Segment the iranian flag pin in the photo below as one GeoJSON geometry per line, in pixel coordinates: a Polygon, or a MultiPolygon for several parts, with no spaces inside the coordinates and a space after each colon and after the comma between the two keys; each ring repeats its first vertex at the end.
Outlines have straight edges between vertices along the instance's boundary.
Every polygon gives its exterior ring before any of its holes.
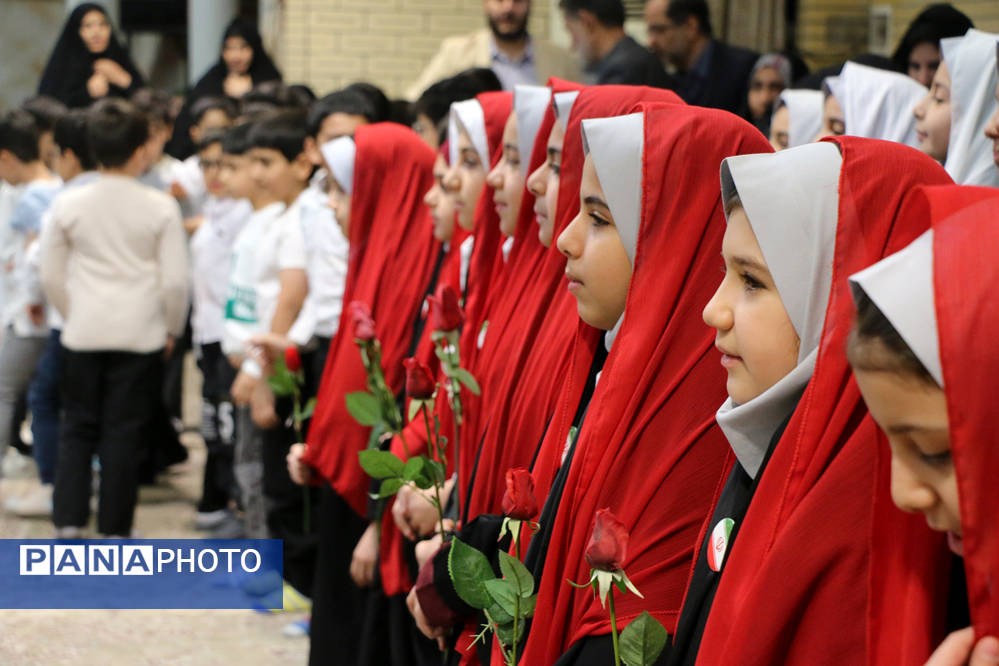
{"type": "Polygon", "coordinates": [[[709,545],[707,553],[707,559],[709,567],[717,573],[721,570],[729,544],[731,533],[735,523],[733,519],[729,518],[724,518],[715,525],[710,536],[709,545]]]}

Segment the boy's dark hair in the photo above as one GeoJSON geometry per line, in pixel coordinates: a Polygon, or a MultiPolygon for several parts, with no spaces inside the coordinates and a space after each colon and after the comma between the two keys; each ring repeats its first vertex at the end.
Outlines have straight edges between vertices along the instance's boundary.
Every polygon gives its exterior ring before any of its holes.
{"type": "Polygon", "coordinates": [[[360,91],[352,87],[348,87],[329,94],[314,102],[307,116],[306,128],[309,135],[313,137],[317,136],[325,119],[335,113],[362,116],[370,123],[377,122],[377,113],[369,98],[360,91]]]}
{"type": "Polygon", "coordinates": [[[441,143],[446,137],[446,119],[452,103],[469,99],[483,92],[501,90],[502,86],[496,74],[489,68],[472,68],[437,82],[427,88],[413,105],[411,110],[412,116],[426,115],[441,132],[441,143]]]}
{"type": "Polygon", "coordinates": [[[98,101],[88,110],[86,119],[87,135],[93,158],[95,163],[105,168],[122,167],[149,138],[149,120],[133,103],[117,98],[105,98],[98,101]]]}
{"type": "Polygon", "coordinates": [[[222,149],[224,154],[235,155],[244,155],[249,149],[249,135],[253,127],[253,123],[246,122],[232,127],[224,131],[222,138],[222,149]]]}
{"type": "Polygon", "coordinates": [[[860,370],[888,372],[908,375],[930,386],[938,387],[934,378],[882,312],[859,285],[850,283],[856,308],[856,316],[854,326],[847,341],[847,356],[852,368],[860,370]]]}
{"type": "Polygon", "coordinates": [[[393,99],[390,103],[390,115],[388,121],[403,125],[407,127],[411,127],[417,118],[413,112],[413,104],[407,100],[403,99],[393,99]]]}
{"type": "Polygon", "coordinates": [[[21,108],[32,115],[41,133],[49,132],[53,130],[57,121],[69,111],[66,105],[53,97],[42,95],[38,95],[29,98],[22,103],[21,108]]]}
{"type": "Polygon", "coordinates": [[[710,37],[712,34],[712,28],[710,18],[710,11],[708,6],[706,0],[670,0],[666,10],[666,17],[675,24],[685,24],[691,15],[697,19],[700,33],[710,37]]]}
{"type": "Polygon", "coordinates": [[[365,96],[369,101],[374,110],[374,116],[368,122],[380,122],[389,121],[391,116],[391,102],[382,89],[368,82],[355,82],[346,87],[347,90],[353,90],[358,92],[365,96]]]}
{"type": "Polygon", "coordinates": [[[255,123],[248,136],[249,148],[261,148],[277,150],[290,162],[303,153],[305,141],[307,137],[305,112],[298,110],[284,110],[265,116],[255,123]]]}
{"type": "Polygon", "coordinates": [[[584,10],[592,13],[601,25],[609,27],[623,27],[625,20],[625,9],[622,0],[560,0],[559,7],[571,15],[584,10]]]}
{"type": "Polygon", "coordinates": [[[53,138],[60,151],[72,150],[84,172],[96,168],[88,140],[87,113],[86,109],[73,109],[57,120],[53,132],[53,138]]]}
{"type": "Polygon", "coordinates": [[[39,138],[41,133],[33,116],[23,109],[12,109],[0,114],[0,150],[7,150],[23,163],[30,163],[40,159],[39,138]]]}
{"type": "Polygon", "coordinates": [[[199,142],[196,147],[197,153],[216,143],[223,144],[227,129],[223,128],[215,128],[205,131],[200,142],[199,142]]]}
{"type": "Polygon", "coordinates": [[[230,98],[222,96],[207,96],[199,99],[191,106],[191,115],[193,124],[196,125],[200,123],[206,113],[213,110],[219,110],[225,113],[230,120],[234,119],[238,114],[238,109],[236,103],[230,98]]]}
{"type": "Polygon", "coordinates": [[[151,123],[157,123],[169,126],[174,124],[174,117],[172,111],[172,99],[170,95],[162,90],[148,87],[137,90],[131,97],[131,102],[147,119],[151,123]]]}
{"type": "Polygon", "coordinates": [[[304,84],[292,84],[287,86],[288,97],[292,100],[294,106],[303,108],[307,108],[318,98],[312,88],[304,84]]]}

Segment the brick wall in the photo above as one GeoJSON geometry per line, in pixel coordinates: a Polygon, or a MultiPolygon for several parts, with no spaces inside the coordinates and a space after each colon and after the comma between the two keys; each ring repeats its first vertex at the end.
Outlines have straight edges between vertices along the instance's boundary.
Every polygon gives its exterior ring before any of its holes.
{"type": "MultiPolygon", "coordinates": [[[[400,96],[410,81],[415,78],[436,51],[443,37],[472,31],[485,25],[481,0],[284,0],[277,56],[287,81],[308,83],[320,95],[358,80],[366,80],[382,87],[389,96],[400,96]]],[[[538,35],[548,35],[549,4],[543,0],[534,0],[529,30],[538,35]]]]}

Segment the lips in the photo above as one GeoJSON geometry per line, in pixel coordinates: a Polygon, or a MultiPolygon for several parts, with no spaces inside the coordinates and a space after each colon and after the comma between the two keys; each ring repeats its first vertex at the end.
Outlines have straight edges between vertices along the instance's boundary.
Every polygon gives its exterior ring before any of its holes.
{"type": "Polygon", "coordinates": [[[963,557],[964,553],[963,540],[962,536],[958,535],[953,532],[947,532],[948,542],[948,546],[953,553],[959,556],[963,557]]]}
{"type": "Polygon", "coordinates": [[[572,273],[566,270],[565,276],[568,282],[568,289],[572,291],[579,288],[583,286],[584,283],[576,276],[572,273]]]}
{"type": "Polygon", "coordinates": [[[742,362],[742,358],[732,353],[731,353],[722,347],[716,344],[715,347],[721,354],[721,364],[726,368],[731,368],[736,366],[742,362]]]}
{"type": "Polygon", "coordinates": [[[928,135],[926,132],[918,131],[917,129],[916,135],[917,133],[917,138],[918,142],[922,143],[923,142],[927,139],[928,135]]]}

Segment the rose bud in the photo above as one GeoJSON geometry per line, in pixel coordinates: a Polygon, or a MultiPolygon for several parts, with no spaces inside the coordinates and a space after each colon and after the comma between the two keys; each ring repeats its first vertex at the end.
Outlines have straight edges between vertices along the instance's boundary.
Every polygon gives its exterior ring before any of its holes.
{"type": "Polygon", "coordinates": [[[502,500],[502,507],[504,515],[515,520],[530,520],[535,517],[539,509],[538,503],[534,493],[534,482],[531,473],[523,468],[511,468],[506,471],[506,491],[502,500]]]}
{"type": "Polygon", "coordinates": [[[602,509],[597,511],[594,525],[585,554],[585,558],[592,568],[608,571],[616,571],[622,569],[626,554],[627,544],[629,536],[624,526],[609,509],[602,509]]]}
{"type": "Polygon", "coordinates": [[[417,400],[426,400],[432,397],[436,387],[434,379],[426,365],[413,358],[408,358],[404,360],[404,365],[406,369],[406,379],[405,386],[406,394],[411,398],[417,400]]]}
{"type": "Polygon", "coordinates": [[[349,313],[353,322],[354,328],[354,337],[361,340],[370,341],[376,338],[375,323],[372,318],[369,306],[362,301],[352,301],[349,306],[349,313]]]}
{"type": "Polygon", "coordinates": [[[301,360],[297,346],[289,346],[284,351],[284,358],[287,369],[291,372],[297,372],[302,368],[301,360]]]}
{"type": "Polygon", "coordinates": [[[443,283],[438,286],[435,294],[427,298],[430,302],[433,329],[439,331],[448,331],[457,330],[464,321],[464,314],[459,304],[458,295],[450,285],[443,283]]]}

